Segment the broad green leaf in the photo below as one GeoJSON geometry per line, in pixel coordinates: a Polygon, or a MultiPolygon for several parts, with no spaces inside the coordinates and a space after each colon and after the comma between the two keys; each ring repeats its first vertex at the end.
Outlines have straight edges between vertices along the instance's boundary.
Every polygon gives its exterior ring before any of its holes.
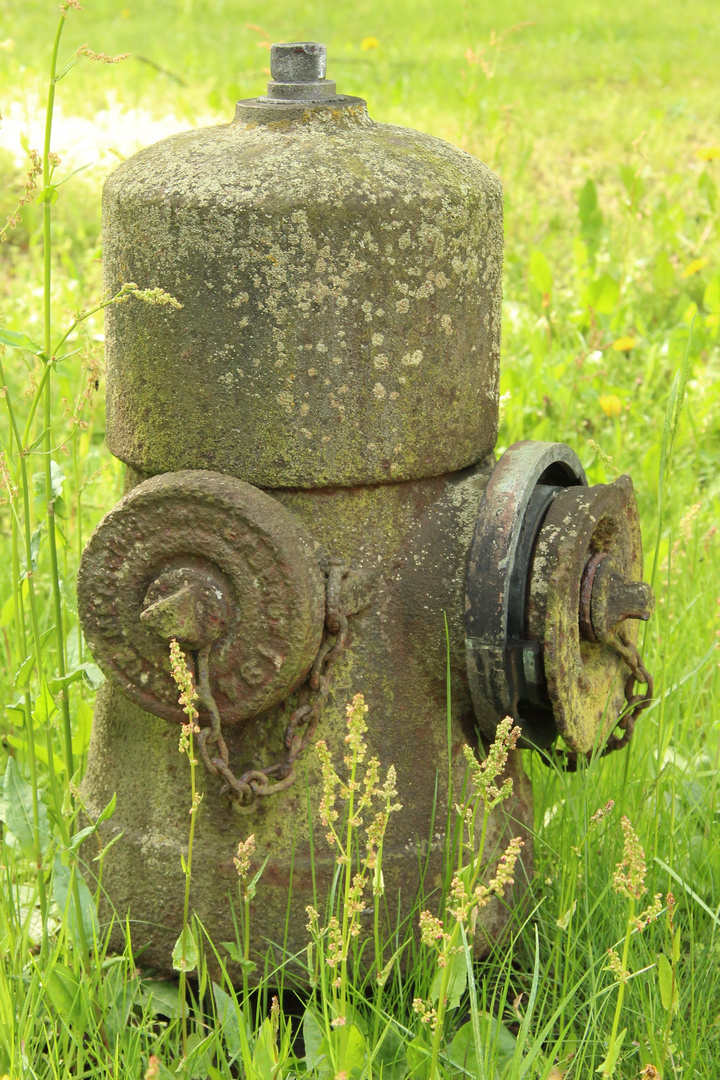
{"type": "Polygon", "coordinates": [[[253,1066],[257,1080],[273,1080],[273,1075],[278,1061],[277,1048],[275,1040],[275,1034],[271,1020],[267,1017],[263,1022],[256,1036],[253,1057],[253,1066]]]}
{"type": "Polygon", "coordinates": [[[578,210],[580,221],[580,231],[593,263],[600,241],[603,224],[603,216],[599,203],[596,185],[593,180],[589,178],[581,190],[578,201],[578,210]]]}
{"type": "Polygon", "coordinates": [[[198,958],[198,951],[196,941],[189,925],[183,928],[176,942],[172,955],[172,965],[174,970],[190,972],[196,969],[198,958]]]}
{"type": "Polygon", "coordinates": [[[109,802],[101,812],[97,819],[96,826],[112,818],[115,812],[117,797],[115,792],[109,802]]]}
{"type": "MultiPolygon", "coordinates": [[[[37,568],[37,562],[42,534],[44,528],[45,522],[42,520],[31,536],[30,549],[31,567],[34,572],[37,568]]],[[[28,574],[27,567],[27,561],[24,551],[21,558],[21,580],[25,580],[28,574]]]]}
{"type": "Polygon", "coordinates": [[[373,1064],[375,1074],[382,1074],[383,1080],[402,1080],[408,1074],[408,1064],[403,1041],[394,1026],[390,1024],[381,1038],[380,1044],[375,1054],[373,1064]]]}
{"type": "Polygon", "coordinates": [[[464,953],[455,953],[450,958],[446,969],[438,968],[432,983],[429,997],[434,1006],[438,1004],[440,996],[442,981],[445,972],[449,971],[446,989],[447,1009],[452,1010],[458,1007],[467,986],[467,970],[464,953]]]}
{"type": "Polygon", "coordinates": [[[681,929],[679,926],[675,931],[672,946],[672,959],[674,964],[677,965],[680,959],[681,939],[681,929]]]}
{"type": "Polygon", "coordinates": [[[706,168],[698,179],[698,190],[704,194],[711,211],[714,212],[717,206],[717,186],[706,168]]]}
{"type": "Polygon", "coordinates": [[[80,830],[72,836],[66,850],[72,853],[77,852],[85,840],[96,831],[96,825],[90,825],[80,830]]]}
{"type": "Polygon", "coordinates": [[[111,1049],[113,1051],[117,1037],[121,1037],[127,1026],[128,1019],[136,997],[139,991],[139,979],[129,976],[124,964],[115,964],[106,974],[103,981],[103,1003],[102,1014],[111,1049]]]}
{"type": "Polygon", "coordinates": [[[552,272],[546,257],[540,249],[536,249],[531,252],[529,263],[529,274],[532,282],[542,295],[546,295],[552,293],[553,279],[552,272]]]}
{"type": "Polygon", "coordinates": [[[166,981],[147,981],[142,984],[141,997],[144,1003],[149,1004],[151,1011],[155,1014],[164,1016],[170,1019],[180,1017],[179,992],[177,984],[166,981]]]}
{"type": "Polygon", "coordinates": [[[26,334],[13,332],[0,326],[0,344],[4,345],[11,348],[20,349],[27,351],[34,355],[41,357],[45,355],[43,349],[26,334]]]}
{"type": "MultiPolygon", "coordinates": [[[[3,784],[3,795],[5,806],[5,823],[16,839],[26,857],[32,858],[35,850],[34,843],[35,831],[33,819],[33,804],[32,789],[20,773],[13,757],[8,757],[3,784]]],[[[38,831],[40,850],[44,854],[50,842],[50,831],[48,821],[47,810],[42,800],[38,799],[38,831]]]]}
{"type": "Polygon", "coordinates": [[[40,191],[35,200],[36,204],[49,203],[53,205],[56,203],[59,196],[58,186],[53,184],[49,184],[40,191]]]}
{"type": "MultiPolygon", "coordinates": [[[[75,904],[75,894],[71,890],[73,869],[63,863],[61,854],[57,853],[53,866],[53,899],[63,915],[67,912],[67,924],[71,933],[77,938],[79,926],[75,904]]],[[[80,871],[75,867],[74,874],[77,881],[82,923],[87,943],[91,944],[93,940],[99,933],[96,905],[88,887],[80,871]]]]}
{"type": "Polygon", "coordinates": [[[587,178],[578,198],[578,212],[583,238],[596,240],[599,232],[602,227],[602,213],[598,196],[598,190],[593,179],[587,178]]]}
{"type": "Polygon", "coordinates": [[[40,692],[33,705],[32,714],[33,719],[37,725],[43,725],[50,721],[58,710],[55,702],[50,692],[46,678],[43,676],[41,688],[40,692]]]}
{"type": "Polygon", "coordinates": [[[44,979],[44,987],[51,1004],[59,1019],[72,1031],[76,1038],[81,1038],[87,1026],[87,1020],[84,1007],[84,998],[79,981],[71,970],[61,963],[56,963],[49,975],[44,979]]]}
{"type": "Polygon", "coordinates": [[[16,673],[14,680],[14,688],[21,690],[26,689],[29,685],[31,677],[35,664],[35,655],[34,652],[27,656],[16,673]]]}
{"type": "Polygon", "coordinates": [[[81,668],[74,668],[66,672],[63,678],[55,677],[48,680],[48,686],[50,691],[53,695],[58,693],[83,677],[84,673],[81,668]]]}
{"type": "Polygon", "coordinates": [[[215,1035],[212,1033],[204,1037],[197,1030],[189,1036],[187,1042],[187,1055],[173,1070],[175,1079],[183,1074],[187,1077],[196,1080],[204,1080],[207,1076],[207,1067],[211,1058],[211,1052],[215,1042],[215,1035]]]}
{"type": "Polygon", "coordinates": [[[93,712],[91,707],[84,699],[77,697],[74,704],[74,710],[76,726],[76,734],[73,736],[72,743],[73,754],[82,755],[86,752],[90,739],[92,726],[93,712]]]}
{"type": "MultiPolygon", "coordinates": [[[[59,464],[52,459],[50,463],[51,477],[51,495],[53,499],[57,498],[62,495],[65,474],[59,464]]],[[[32,479],[35,497],[41,499],[44,503],[46,499],[46,486],[45,471],[34,473],[32,479]]]]}
{"type": "Polygon", "coordinates": [[[226,993],[218,984],[212,982],[212,990],[216,1009],[218,1025],[223,1036],[230,1055],[233,1059],[241,1053],[241,1040],[237,1008],[231,996],[226,993]]]}
{"type": "Polygon", "coordinates": [[[81,664],[80,645],[80,636],[78,623],[76,623],[70,629],[66,635],[65,641],[66,651],[67,665],[69,669],[75,669],[81,664]]]}
{"type": "Polygon", "coordinates": [[[0,626],[4,627],[8,627],[14,623],[15,611],[14,595],[11,593],[0,609],[0,626]]]}
{"type": "MultiPolygon", "coordinates": [[[[494,1065],[497,1072],[501,1074],[515,1054],[516,1040],[504,1025],[487,1013],[481,1013],[479,1018],[482,1043],[481,1053],[484,1057],[485,1053],[494,1065]]],[[[478,1075],[479,1069],[471,1022],[463,1025],[457,1032],[449,1048],[448,1055],[452,1064],[459,1066],[472,1076],[478,1075]]]]}
{"type": "Polygon", "coordinates": [[[713,278],[704,291],[703,302],[704,306],[709,312],[714,313],[720,312],[720,275],[713,278]]]}
{"type": "Polygon", "coordinates": [[[363,1072],[367,1054],[367,1045],[365,1037],[357,1023],[346,1023],[346,1025],[333,1029],[329,1040],[324,1037],[317,1052],[317,1076],[322,1080],[334,1080],[336,1073],[332,1063],[334,1058],[340,1072],[344,1072],[350,1080],[357,1080],[363,1072]]]}
{"type": "Polygon", "coordinates": [[[340,1065],[340,1072],[345,1071],[349,1080],[353,1080],[354,1075],[359,1076],[362,1072],[365,1062],[367,1046],[365,1037],[356,1022],[341,1028],[334,1029],[332,1036],[333,1048],[340,1065]]]}
{"type": "Polygon", "coordinates": [[[608,274],[604,274],[592,282],[585,291],[583,301],[585,306],[601,314],[611,314],[617,304],[619,297],[619,286],[617,281],[608,274]]]}
{"type": "Polygon", "coordinates": [[[49,681],[49,686],[51,693],[55,694],[82,678],[90,688],[95,691],[105,682],[105,677],[99,668],[93,662],[86,662],[69,671],[61,678],[54,678],[49,681]]]}
{"type": "Polygon", "coordinates": [[[604,1077],[611,1078],[614,1073],[627,1029],[623,1029],[617,1036],[614,1042],[609,1048],[606,1057],[596,1069],[596,1073],[602,1073],[604,1077]]]}
{"type": "Polygon", "coordinates": [[[247,887],[247,894],[250,899],[255,897],[257,885],[267,865],[270,856],[268,853],[262,865],[250,882],[247,887]]]}
{"type": "MultiPolygon", "coordinates": [[[[50,483],[51,496],[53,500],[53,509],[56,517],[66,517],[65,506],[63,499],[63,483],[65,479],[65,474],[56,461],[51,460],[50,465],[51,478],[50,483]]],[[[32,473],[32,487],[35,492],[36,508],[38,514],[42,513],[46,502],[45,487],[45,472],[32,473]]]]}
{"type": "Polygon", "coordinates": [[[92,691],[97,691],[106,681],[105,676],[97,665],[91,662],[88,662],[81,665],[85,681],[92,691]]]}
{"type": "Polygon", "coordinates": [[[308,1071],[318,1067],[324,1057],[321,1048],[323,1040],[323,1033],[315,1015],[307,1008],[302,1021],[303,1040],[305,1049],[305,1063],[308,1071]]]}
{"type": "Polygon", "coordinates": [[[666,1011],[676,1011],[679,1003],[677,984],[673,985],[673,973],[672,966],[665,955],[661,953],[658,956],[658,979],[662,1004],[666,1011]]]}
{"type": "MultiPolygon", "coordinates": [[[[14,684],[15,688],[23,690],[28,687],[33,669],[35,664],[35,650],[24,660],[15,676],[14,684]]],[[[40,647],[42,647],[56,628],[53,626],[40,635],[40,647]]]]}
{"type": "Polygon", "coordinates": [[[583,225],[595,225],[599,222],[602,223],[602,214],[600,210],[597,189],[594,181],[589,177],[580,192],[578,200],[578,209],[580,220],[583,225]]]}
{"type": "Polygon", "coordinates": [[[412,1080],[429,1080],[431,1055],[430,1049],[422,1036],[418,1036],[407,1045],[406,1050],[406,1054],[412,1080]]]}
{"type": "Polygon", "coordinates": [[[236,963],[240,963],[243,961],[243,957],[241,949],[236,942],[221,942],[220,944],[226,949],[232,961],[236,963]]]}
{"type": "MultiPolygon", "coordinates": [[[[6,737],[7,742],[15,749],[27,752],[27,742],[25,738],[8,735],[6,737]]],[[[35,755],[39,762],[47,767],[49,761],[46,747],[40,744],[36,743],[35,748],[35,755]]],[[[65,761],[53,752],[53,763],[57,774],[59,775],[63,773],[65,769],[65,761]]]]}
{"type": "Polygon", "coordinates": [[[654,261],[653,276],[653,284],[656,289],[661,292],[666,292],[674,287],[676,279],[676,271],[667,253],[664,249],[659,251],[654,261]]]}
{"type": "Polygon", "coordinates": [[[635,206],[640,202],[644,193],[645,185],[638,171],[628,165],[622,164],[619,167],[620,176],[629,198],[632,205],[635,206]]]}

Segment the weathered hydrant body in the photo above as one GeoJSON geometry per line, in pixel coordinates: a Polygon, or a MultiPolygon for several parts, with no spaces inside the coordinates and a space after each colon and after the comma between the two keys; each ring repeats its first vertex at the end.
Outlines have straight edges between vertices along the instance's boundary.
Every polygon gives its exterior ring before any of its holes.
{"type": "MultiPolygon", "coordinates": [[[[262,942],[298,954],[307,944],[305,905],[328,891],[336,863],[315,817],[322,787],[312,742],[323,737],[336,759],[342,758],[345,704],[360,690],[369,706],[369,746],[385,766],[395,764],[403,810],[393,822],[383,851],[386,894],[391,910],[410,912],[424,862],[426,894],[441,882],[448,761],[459,784],[464,772],[463,743],[478,744],[508,712],[521,724],[526,744],[547,747],[559,735],[579,754],[603,744],[643,672],[635,647],[637,620],[650,614],[631,482],[589,489],[576,456],[562,444],[517,444],[496,464],[502,259],[502,195],[498,179],[475,158],[429,136],[370,121],[363,100],[335,95],[320,46],[275,46],[268,97],[239,103],[233,123],[168,138],[122,164],[104,191],[104,257],[107,288],[114,294],[127,282],[165,290],[182,308],[131,300],[107,309],[107,434],[109,449],[127,465],[127,495],[102,521],[86,548],[77,586],[83,628],[108,681],[98,695],[85,791],[91,814],[117,793],[117,811],[108,829],[124,832],[105,862],[103,885],[118,914],[129,912],[145,962],[167,969],[181,921],[183,885],[179,854],[187,845],[189,796],[188,760],[177,752],[181,711],[168,663],[168,640],[176,637],[196,666],[200,697],[200,790],[191,903],[215,941],[232,940],[236,842],[254,832],[257,851],[270,856],[256,904],[262,942]],[[452,717],[447,725],[446,617],[452,717]]],[[[515,796],[493,820],[486,852],[492,865],[513,835],[525,836],[525,871],[531,868],[532,796],[517,752],[509,761],[515,796]]],[[[509,914],[497,901],[484,910],[485,943],[500,934],[509,914]]]]}

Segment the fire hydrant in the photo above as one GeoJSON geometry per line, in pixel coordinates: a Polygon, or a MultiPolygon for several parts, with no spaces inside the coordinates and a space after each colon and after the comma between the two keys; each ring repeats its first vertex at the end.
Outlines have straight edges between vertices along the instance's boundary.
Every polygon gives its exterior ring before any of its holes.
{"type": "MultiPolygon", "coordinates": [[[[118,794],[108,835],[122,833],[104,862],[103,888],[120,916],[129,911],[144,961],[166,970],[181,923],[183,886],[178,854],[188,842],[188,762],[177,753],[181,709],[169,666],[168,641],[177,638],[192,663],[199,691],[199,756],[207,767],[197,824],[192,905],[215,941],[232,939],[236,841],[250,833],[268,861],[258,899],[263,944],[297,954],[307,945],[305,905],[331,886],[336,857],[311,830],[322,787],[313,742],[322,737],[341,759],[346,703],[360,690],[369,704],[369,749],[386,765],[395,764],[402,803],[383,846],[386,895],[393,919],[411,911],[423,864],[426,891],[441,881],[448,770],[462,783],[464,744],[489,739],[507,714],[522,728],[522,744],[546,754],[560,735],[568,768],[584,754],[624,744],[652,688],[636,647],[638,622],[652,613],[652,592],[641,582],[642,543],[631,480],[589,487],[576,453],[563,444],[517,442],[496,462],[502,271],[502,192],[498,178],[478,160],[434,137],[370,120],[364,100],[339,94],[325,75],[325,48],[312,42],[273,46],[267,96],[239,102],[233,122],[170,137],[125,161],[106,181],[103,200],[104,277],[110,294],[130,282],[172,295],[176,306],[131,302],[107,308],[107,443],[126,467],[126,495],[103,519],[86,546],[77,584],[83,631],[108,680],[98,695],[84,791],[91,815],[118,794]]],[[[532,866],[530,787],[517,750],[508,761],[514,797],[492,815],[485,852],[496,859],[512,835],[525,836],[523,887],[532,866]]],[[[481,912],[480,951],[501,933],[510,912],[496,900],[481,912]]]]}

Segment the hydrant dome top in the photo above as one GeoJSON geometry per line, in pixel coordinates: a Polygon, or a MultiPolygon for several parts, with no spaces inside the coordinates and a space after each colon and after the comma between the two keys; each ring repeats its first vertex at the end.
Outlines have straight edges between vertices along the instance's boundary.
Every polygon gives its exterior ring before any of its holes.
{"type": "Polygon", "coordinates": [[[182,304],[180,308],[131,302],[108,309],[106,325],[108,380],[107,432],[110,451],[143,473],[210,468],[264,487],[317,487],[411,479],[453,471],[482,459],[493,450],[497,431],[502,245],[502,191],[498,180],[479,160],[431,136],[370,120],[364,101],[340,95],[324,76],[324,50],[314,42],[274,46],[268,96],[239,103],[234,122],[172,136],[127,160],[107,179],[102,202],[106,285],[113,292],[130,280],[142,288],[160,287],[182,304]]]}

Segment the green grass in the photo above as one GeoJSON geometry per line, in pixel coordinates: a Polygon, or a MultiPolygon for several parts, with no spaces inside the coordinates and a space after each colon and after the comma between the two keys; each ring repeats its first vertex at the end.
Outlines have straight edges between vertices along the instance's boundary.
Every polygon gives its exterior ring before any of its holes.
{"type": "MultiPolygon", "coordinates": [[[[521,438],[565,440],[579,452],[593,483],[630,471],[638,493],[649,578],[655,552],[658,611],[645,637],[646,662],[656,679],[656,695],[629,748],[574,775],[557,774],[526,754],[536,805],[536,874],[512,939],[474,971],[477,993],[449,1012],[447,1035],[466,1021],[483,1047],[487,1077],[585,1080],[601,1065],[613,1027],[619,990],[606,966],[609,947],[623,951],[629,903],[611,887],[622,849],[619,818],[628,815],[646,851],[648,896],[673,891],[675,950],[666,914],[631,939],[619,1031],[626,1030],[615,1075],[634,1079],[650,1061],[668,1078],[720,1077],[720,844],[717,827],[720,762],[718,633],[720,625],[720,263],[720,111],[717,4],[698,0],[682,3],[508,3],[500,7],[424,3],[246,4],[199,2],[132,4],[126,7],[102,1],[70,13],[61,58],[86,41],[96,51],[133,54],[117,67],[81,62],[59,86],[58,150],[76,165],[101,160],[63,185],[54,212],[51,309],[56,338],[76,308],[91,308],[100,294],[99,184],[105,165],[122,153],[171,112],[179,125],[230,117],[235,99],[261,91],[268,54],[257,42],[314,38],[328,44],[331,71],[342,91],[365,96],[373,118],[422,128],[476,153],[501,175],[505,190],[506,232],[501,449],[521,438]],[[689,372],[671,471],[661,469],[664,424],[673,385],[687,352],[689,372]],[[76,162],[79,121],[98,126],[110,113],[107,141],[76,162]],[[596,827],[589,819],[611,799],[615,809],[596,827]]],[[[58,671],[58,644],[47,528],[41,534],[36,573],[37,635],[30,632],[28,585],[13,594],[13,518],[8,501],[0,509],[1,752],[5,791],[0,918],[0,1076],[142,1076],[154,1054],[160,1075],[231,1076],[255,1057],[259,1076],[272,1075],[271,978],[258,996],[234,999],[228,984],[213,993],[201,975],[212,948],[198,927],[200,984],[191,991],[188,1054],[184,1064],[177,992],[138,967],[129,943],[124,957],[106,954],[73,855],[63,800],[68,781],[62,719],[31,674],[26,690],[36,718],[24,724],[22,666],[37,636],[48,679],[58,671]],[[40,889],[47,889],[48,936],[40,934],[40,889]],[[40,801],[32,806],[31,757],[40,801]]],[[[53,372],[50,408],[54,456],[65,475],[57,525],[58,574],[68,668],[89,660],[77,635],[74,582],[79,552],[96,521],[121,495],[122,469],[105,451],[102,393],[102,316],[82,324],[71,346],[79,351],[53,372]]],[[[16,163],[20,112],[42,113],[58,4],[0,2],[0,212],[12,212],[27,168],[16,163]]],[[[436,968],[430,949],[413,953],[414,984],[392,973],[378,1012],[372,994],[358,1003],[365,1075],[424,1076],[423,1026],[412,1008],[412,997],[428,998],[436,968]],[[403,1051],[390,1068],[389,1039],[403,1051]]],[[[32,203],[0,252],[0,325],[43,342],[43,208],[32,203]]],[[[93,668],[67,690],[77,782],[88,750],[93,668]]],[[[25,423],[29,378],[40,378],[39,358],[7,348],[1,357],[10,400],[25,423]]],[[[46,473],[42,442],[27,459],[31,532],[45,518],[46,473]]],[[[0,424],[9,469],[16,467],[4,410],[0,424]]],[[[284,1076],[307,1071],[288,1048],[284,1076]]],[[[15,543],[22,545],[22,500],[15,499],[15,543]]],[[[47,428],[40,403],[32,438],[47,428]]],[[[308,1020],[306,1047],[312,1063],[313,1027],[308,1020]]],[[[463,1075],[440,1057],[446,1075],[463,1075]]]]}

